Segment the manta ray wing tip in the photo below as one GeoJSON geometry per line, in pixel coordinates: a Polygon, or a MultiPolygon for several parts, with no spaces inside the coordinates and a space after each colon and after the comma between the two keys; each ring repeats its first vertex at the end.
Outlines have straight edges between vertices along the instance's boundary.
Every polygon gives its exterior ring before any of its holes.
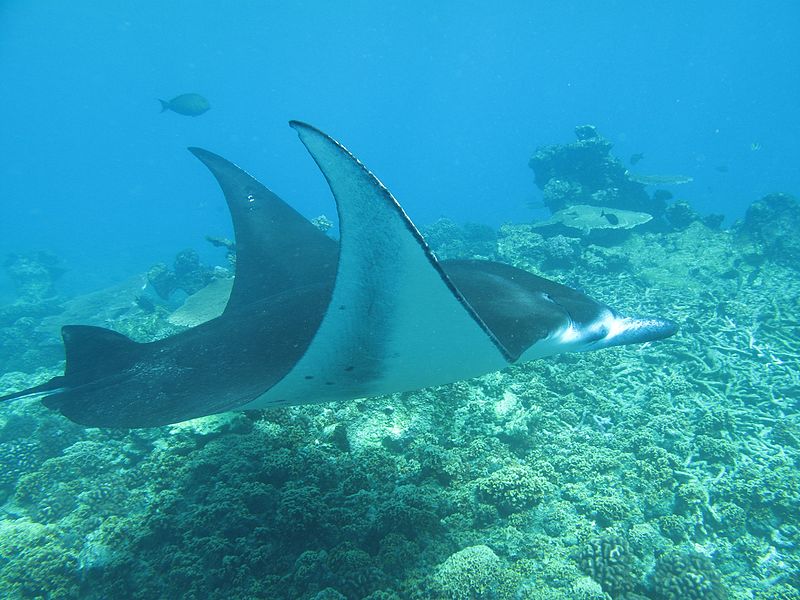
{"type": "Polygon", "coordinates": [[[188,146],[186,149],[196,157],[202,161],[204,158],[213,157],[217,157],[217,155],[203,148],[194,146],[188,146]]]}

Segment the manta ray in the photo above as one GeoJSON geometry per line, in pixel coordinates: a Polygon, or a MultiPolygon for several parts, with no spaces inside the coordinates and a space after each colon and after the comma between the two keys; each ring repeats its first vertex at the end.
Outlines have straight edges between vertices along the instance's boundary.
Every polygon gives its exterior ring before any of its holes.
{"type": "Polygon", "coordinates": [[[220,316],[164,339],[140,344],[110,329],[69,324],[61,328],[66,360],[64,373],[41,385],[5,396],[1,400],[40,395],[45,405],[86,426],[121,428],[154,427],[227,411],[255,409],[360,398],[414,390],[476,377],[514,364],[562,352],[586,351],[665,338],[676,332],[676,324],[664,318],[629,318],[576,290],[506,264],[485,260],[438,260],[408,216],[386,187],[339,142],[308,124],[292,120],[292,126],[328,182],[336,203],[339,220],[339,241],[328,236],[254,178],[224,158],[200,148],[188,149],[208,168],[219,183],[232,217],[237,251],[236,272],[227,305],[220,316]]]}

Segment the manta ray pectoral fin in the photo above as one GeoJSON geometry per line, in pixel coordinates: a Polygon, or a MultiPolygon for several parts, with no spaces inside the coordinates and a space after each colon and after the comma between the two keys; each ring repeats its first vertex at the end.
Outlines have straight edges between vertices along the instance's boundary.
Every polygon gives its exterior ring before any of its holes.
{"type": "Polygon", "coordinates": [[[63,326],[62,333],[66,358],[65,375],[55,377],[43,384],[18,392],[0,397],[0,401],[35,396],[45,396],[47,405],[53,407],[57,405],[59,396],[86,384],[131,366],[140,356],[140,345],[121,334],[108,329],[92,326],[63,326]]]}
{"type": "Polygon", "coordinates": [[[263,406],[282,399],[315,395],[317,400],[366,396],[419,388],[466,378],[505,367],[510,359],[505,349],[450,281],[419,233],[387,189],[349,152],[335,140],[307,124],[291,121],[292,126],[326,178],[337,204],[340,228],[338,271],[329,308],[310,346],[291,374],[252,406],[263,406]],[[304,377],[327,384],[320,390],[303,383],[304,377]]]}
{"type": "Polygon", "coordinates": [[[338,251],[337,243],[325,234],[260,182],[233,163],[209,151],[191,146],[188,150],[201,161],[213,174],[224,194],[233,222],[236,250],[236,276],[226,310],[235,311],[251,304],[254,300],[327,281],[332,285],[335,274],[338,251]]]}

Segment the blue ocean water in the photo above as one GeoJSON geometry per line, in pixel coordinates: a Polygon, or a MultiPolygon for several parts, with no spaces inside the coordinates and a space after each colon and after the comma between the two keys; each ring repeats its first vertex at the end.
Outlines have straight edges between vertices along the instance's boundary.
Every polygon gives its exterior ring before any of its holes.
{"type": "MultiPolygon", "coordinates": [[[[799,160],[800,10],[795,2],[546,2],[340,3],[318,2],[30,2],[7,0],[0,5],[0,112],[3,116],[0,254],[46,249],[62,259],[68,270],[61,284],[65,290],[90,290],[137,273],[187,247],[195,247],[210,261],[225,260],[202,240],[205,234],[231,235],[229,219],[216,185],[184,148],[195,144],[224,155],[251,172],[309,216],[335,213],[327,187],[287,124],[288,119],[306,120],[339,138],[385,182],[419,225],[444,217],[493,225],[536,218],[527,203],[539,197],[526,161],[539,145],[571,142],[576,124],[592,123],[614,144],[617,157],[645,154],[636,170],[646,174],[689,175],[695,180],[674,192],[702,212],[722,212],[732,221],[765,192],[800,190],[799,160]],[[189,91],[207,96],[213,109],[197,118],[159,112],[159,101],[189,91]]],[[[0,275],[0,298],[11,299],[9,281],[0,275]]]]}
{"type": "MultiPolygon", "coordinates": [[[[46,382],[75,388],[43,405],[35,398],[0,402],[0,598],[575,599],[800,598],[800,8],[793,2],[0,2],[0,397],[46,382]],[[457,282],[450,258],[480,258],[512,265],[587,292],[625,315],[654,315],[668,339],[518,363],[480,378],[368,399],[315,403],[317,391],[295,399],[307,405],[265,411],[228,412],[164,427],[117,429],[116,425],[164,423],[244,387],[241,380],[324,334],[289,318],[288,333],[273,345],[270,312],[242,311],[194,333],[183,329],[220,312],[229,272],[165,273],[166,293],[144,275],[155,262],[171,264],[177,252],[194,247],[207,265],[231,265],[205,235],[232,237],[230,214],[209,171],[185,150],[197,144],[237,162],[309,217],[336,217],[325,179],[287,124],[291,118],[310,122],[341,141],[388,185],[457,282]],[[692,178],[690,183],[666,186],[688,208],[626,230],[626,219],[646,219],[600,201],[634,182],[590,135],[595,170],[563,158],[587,146],[554,147],[575,142],[575,125],[590,124],[615,145],[612,152],[637,175],[692,178]],[[536,165],[561,161],[550,180],[569,187],[586,174],[610,176],[597,186],[598,206],[570,206],[579,225],[551,217],[527,161],[540,148],[536,165]],[[142,350],[110,332],[67,330],[71,367],[64,367],[61,325],[98,324],[142,342],[175,335],[145,360],[142,350]],[[198,117],[160,111],[160,102],[185,93],[203,94],[212,109],[198,117]],[[64,276],[46,271],[49,258],[6,263],[6,256],[44,250],[62,263],[64,276]],[[726,228],[753,208],[743,226],[722,230],[701,216],[722,212],[726,228]]],[[[373,347],[355,344],[354,363],[343,370],[358,381],[362,361],[371,365],[402,357],[388,332],[410,331],[404,383],[429,369],[439,379],[453,338],[430,332],[418,335],[423,310],[391,311],[393,257],[382,279],[356,280],[371,317],[365,337],[373,347]]],[[[618,332],[619,321],[591,300],[560,334],[618,332]]],[[[541,283],[534,338],[558,318],[575,290],[560,304],[551,282],[541,283]]],[[[489,324],[505,340],[521,340],[519,320],[489,324]]],[[[398,297],[442,306],[422,283],[398,297]]],[[[482,333],[459,347],[467,355],[494,348],[482,333]]],[[[300,309],[316,296],[292,289],[300,309]]],[[[496,297],[472,306],[483,319],[496,297]]],[[[352,340],[352,328],[327,338],[352,340]]],[[[497,294],[499,307],[519,298],[497,294]]]]}

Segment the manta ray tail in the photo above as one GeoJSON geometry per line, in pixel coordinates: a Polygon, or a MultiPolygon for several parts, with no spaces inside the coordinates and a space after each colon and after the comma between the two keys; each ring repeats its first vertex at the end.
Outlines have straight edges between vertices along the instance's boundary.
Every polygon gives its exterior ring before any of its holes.
{"type": "Polygon", "coordinates": [[[64,388],[62,387],[65,378],[62,376],[57,376],[48,381],[43,384],[17,392],[2,396],[0,396],[0,402],[10,400],[21,399],[31,397],[55,394],[61,392],[64,388]]]}
{"type": "Polygon", "coordinates": [[[89,326],[66,326],[61,329],[65,348],[66,360],[65,374],[54,378],[43,384],[0,397],[0,401],[10,400],[35,396],[55,396],[46,403],[49,407],[58,403],[58,395],[72,390],[82,385],[108,377],[109,373],[120,372],[135,363],[139,355],[140,344],[117,332],[99,327],[89,326]]]}

